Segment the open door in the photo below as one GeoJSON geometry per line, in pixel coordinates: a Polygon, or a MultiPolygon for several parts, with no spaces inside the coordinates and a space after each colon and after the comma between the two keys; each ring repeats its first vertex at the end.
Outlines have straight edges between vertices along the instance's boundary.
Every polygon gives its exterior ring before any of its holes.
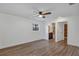
{"type": "Polygon", "coordinates": [[[64,24],[64,40],[67,45],[67,38],[68,34],[67,36],[68,29],[68,25],[66,24],[64,24]]]}

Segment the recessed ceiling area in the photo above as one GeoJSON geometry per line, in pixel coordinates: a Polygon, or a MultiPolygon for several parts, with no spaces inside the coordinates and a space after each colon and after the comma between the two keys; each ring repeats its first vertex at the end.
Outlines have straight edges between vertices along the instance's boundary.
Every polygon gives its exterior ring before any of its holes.
{"type": "Polygon", "coordinates": [[[13,15],[27,18],[28,19],[33,19],[33,18],[37,20],[43,20],[45,19],[40,18],[36,16],[35,17],[35,13],[34,15],[35,11],[40,10],[47,10],[52,12],[52,15],[46,17],[45,20],[46,20],[55,18],[56,17],[62,16],[63,17],[71,16],[75,16],[79,15],[79,4],[77,4],[77,3],[73,5],[69,5],[68,3],[0,3],[0,13],[4,13],[13,15]]]}

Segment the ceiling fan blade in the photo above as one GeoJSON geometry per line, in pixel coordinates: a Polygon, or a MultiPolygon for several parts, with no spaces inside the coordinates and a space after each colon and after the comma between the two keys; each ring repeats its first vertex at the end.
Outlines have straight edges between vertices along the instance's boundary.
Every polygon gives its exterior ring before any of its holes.
{"type": "Polygon", "coordinates": [[[51,14],[51,12],[46,13],[49,14],[51,14]]]}
{"type": "Polygon", "coordinates": [[[40,14],[39,13],[39,9],[35,10],[37,11],[34,10],[33,12],[34,16],[39,16],[40,14]]]}
{"type": "Polygon", "coordinates": [[[44,13],[43,15],[48,15],[52,13],[50,12],[46,12],[48,13],[44,13]]]}
{"type": "Polygon", "coordinates": [[[74,5],[76,3],[69,3],[69,5],[74,5]]]}

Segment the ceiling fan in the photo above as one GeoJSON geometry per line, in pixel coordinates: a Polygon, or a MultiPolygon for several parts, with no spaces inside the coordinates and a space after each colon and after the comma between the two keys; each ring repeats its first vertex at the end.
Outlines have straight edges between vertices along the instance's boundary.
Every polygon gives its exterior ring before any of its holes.
{"type": "Polygon", "coordinates": [[[44,18],[46,18],[46,16],[52,14],[52,12],[46,11],[37,11],[36,15],[39,17],[44,18]]]}
{"type": "Polygon", "coordinates": [[[43,19],[44,18],[48,15],[53,14],[51,12],[39,11],[38,13],[40,18],[40,15],[43,19]]]}
{"type": "Polygon", "coordinates": [[[69,3],[69,5],[75,5],[77,3],[69,3]]]}

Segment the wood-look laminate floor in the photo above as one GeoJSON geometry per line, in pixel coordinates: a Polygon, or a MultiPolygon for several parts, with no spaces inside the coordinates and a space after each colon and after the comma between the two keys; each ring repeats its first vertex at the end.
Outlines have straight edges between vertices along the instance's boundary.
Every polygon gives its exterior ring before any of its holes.
{"type": "Polygon", "coordinates": [[[79,48],[74,46],[68,45],[64,42],[66,41],[61,41],[57,43],[53,40],[48,41],[46,40],[40,40],[36,41],[24,44],[12,47],[3,49],[0,49],[0,56],[79,56],[79,48]]]}

